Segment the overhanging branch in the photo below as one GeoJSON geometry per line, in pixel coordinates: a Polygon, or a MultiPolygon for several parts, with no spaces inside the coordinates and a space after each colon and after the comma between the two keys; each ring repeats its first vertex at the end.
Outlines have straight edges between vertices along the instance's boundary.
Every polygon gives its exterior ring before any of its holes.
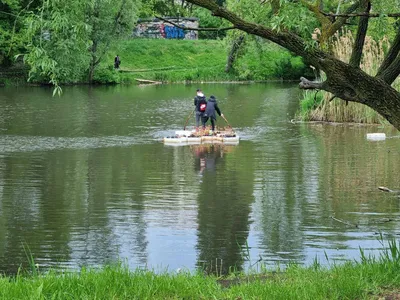
{"type": "Polygon", "coordinates": [[[235,26],[220,28],[200,28],[186,27],[173,22],[161,17],[157,16],[154,16],[158,19],[163,20],[163,21],[172,25],[178,28],[186,30],[201,31],[223,31],[236,29],[236,27],[235,26]]]}
{"type": "Polygon", "coordinates": [[[337,97],[345,101],[347,106],[348,101],[357,102],[361,102],[356,97],[355,93],[351,88],[347,87],[340,86],[330,83],[329,80],[322,82],[311,81],[301,76],[299,86],[300,89],[323,90],[331,93],[333,96],[329,101],[329,102],[333,100],[333,99],[337,97]]]}

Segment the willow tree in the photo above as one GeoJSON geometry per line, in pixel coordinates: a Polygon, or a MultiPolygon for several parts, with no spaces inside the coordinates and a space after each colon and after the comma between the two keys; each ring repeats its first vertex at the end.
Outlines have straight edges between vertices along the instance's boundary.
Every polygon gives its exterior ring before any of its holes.
{"type": "Polygon", "coordinates": [[[0,0],[0,66],[8,67],[12,65],[13,57],[24,48],[24,15],[29,11],[41,5],[40,0],[18,0],[20,1],[12,0],[0,0]]]}
{"type": "Polygon", "coordinates": [[[91,45],[89,49],[91,57],[88,75],[88,82],[92,82],[95,69],[98,65],[105,54],[109,49],[110,43],[127,32],[131,32],[138,13],[138,7],[141,1],[142,0],[92,0],[87,3],[86,10],[87,22],[90,26],[90,39],[91,45]]]}
{"type": "Polygon", "coordinates": [[[303,89],[318,89],[326,91],[343,100],[367,105],[379,113],[400,131],[400,93],[391,86],[400,73],[400,25],[395,23],[395,35],[385,58],[374,77],[361,70],[360,65],[366,35],[368,31],[368,25],[371,18],[380,17],[400,17],[400,13],[393,12],[393,8],[400,10],[395,1],[387,0],[374,1],[370,0],[336,1],[336,9],[332,13],[332,1],[317,0],[313,1],[303,0],[253,0],[229,1],[230,5],[221,6],[212,0],[186,0],[189,2],[207,9],[215,16],[220,17],[232,23],[234,28],[266,39],[279,45],[302,57],[309,64],[322,71],[326,74],[326,80],[322,82],[311,81],[302,77],[299,86],[303,89]],[[341,27],[350,22],[356,25],[355,41],[349,63],[339,60],[331,54],[327,45],[329,40],[341,27]],[[311,33],[316,22],[319,26],[318,35],[313,37],[311,33]],[[240,10],[235,9],[237,5],[241,6],[240,10]],[[267,7],[269,13],[260,14],[259,12],[267,12],[267,7]],[[308,31],[308,36],[304,33],[308,31]]]}
{"type": "Polygon", "coordinates": [[[58,84],[63,83],[85,81],[92,81],[94,72],[113,40],[127,32],[131,32],[141,0],[86,0],[82,1],[76,0],[67,1],[57,0],[44,0],[41,6],[25,12],[24,17],[26,32],[26,47],[23,60],[30,66],[30,79],[42,82],[47,81],[56,86],[55,91],[60,91],[58,84]]]}

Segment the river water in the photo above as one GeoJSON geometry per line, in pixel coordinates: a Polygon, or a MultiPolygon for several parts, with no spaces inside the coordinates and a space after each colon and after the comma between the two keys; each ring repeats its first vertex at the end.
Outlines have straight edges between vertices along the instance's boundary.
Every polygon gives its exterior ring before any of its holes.
{"type": "MultiPolygon", "coordinates": [[[[322,264],[360,258],[359,246],[369,254],[378,255],[382,245],[378,237],[391,238],[400,234],[400,199],[398,194],[379,191],[379,186],[400,190],[400,134],[388,126],[333,125],[290,122],[298,108],[300,93],[296,85],[276,83],[264,84],[216,84],[94,87],[66,87],[62,96],[53,98],[51,89],[35,87],[1,88],[0,93],[0,273],[13,274],[28,263],[27,255],[31,255],[42,269],[57,268],[77,269],[83,266],[96,267],[122,260],[132,269],[145,267],[157,271],[202,268],[206,271],[224,273],[232,266],[238,270],[256,268],[263,264],[272,269],[292,261],[309,266],[316,258],[322,264]],[[173,147],[162,144],[162,138],[182,129],[193,108],[193,97],[198,86],[208,95],[215,94],[222,112],[241,137],[239,146],[210,145],[173,147]],[[385,141],[367,141],[366,134],[370,132],[385,132],[388,137],[385,141]]],[[[188,126],[193,126],[195,120],[191,116],[188,126]]],[[[217,124],[226,125],[220,117],[217,124]]]]}

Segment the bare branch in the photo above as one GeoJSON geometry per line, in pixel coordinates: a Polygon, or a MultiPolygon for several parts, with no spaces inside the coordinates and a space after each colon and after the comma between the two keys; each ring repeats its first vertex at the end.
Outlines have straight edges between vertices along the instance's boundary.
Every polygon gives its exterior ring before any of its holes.
{"type": "Polygon", "coordinates": [[[338,219],[333,216],[331,216],[331,220],[332,219],[336,221],[349,226],[358,228],[359,227],[358,224],[354,224],[349,222],[338,219]]]}
{"type": "Polygon", "coordinates": [[[9,15],[15,17],[19,17],[19,14],[15,15],[17,14],[14,14],[6,12],[0,11],[0,15],[1,14],[9,15]]]}
{"type": "Polygon", "coordinates": [[[157,16],[155,16],[156,18],[164,21],[165,22],[175,26],[175,27],[186,30],[201,31],[223,31],[227,30],[238,29],[234,26],[221,28],[198,28],[186,27],[173,22],[161,17],[157,16]]]}
{"type": "MultiPolygon", "coordinates": [[[[331,37],[332,36],[341,28],[345,25],[348,19],[349,18],[344,16],[340,16],[336,19],[332,17],[330,18],[334,19],[334,20],[331,26],[329,26],[324,34],[326,37],[327,38],[331,37]]],[[[357,1],[346,10],[345,13],[351,13],[356,10],[359,6],[359,1],[357,1]]]]}
{"type": "Polygon", "coordinates": [[[328,17],[343,17],[347,18],[354,17],[366,17],[370,18],[377,17],[393,17],[395,18],[400,17],[400,13],[390,13],[386,14],[372,13],[365,12],[355,13],[349,13],[337,14],[320,11],[322,14],[328,17]]]}
{"type": "Polygon", "coordinates": [[[234,40],[232,44],[231,49],[228,56],[227,61],[225,68],[225,72],[228,73],[232,68],[234,62],[236,58],[238,52],[244,40],[245,36],[244,34],[241,34],[239,37],[234,40]]]}
{"type": "Polygon", "coordinates": [[[377,76],[381,76],[381,75],[390,65],[400,52],[400,27],[399,25],[396,36],[387,54],[378,70],[376,77],[377,76]]]}
{"type": "MultiPolygon", "coordinates": [[[[355,67],[359,67],[362,55],[363,48],[367,31],[368,27],[369,18],[368,17],[362,16],[360,18],[358,27],[355,41],[353,47],[351,57],[349,63],[350,65],[355,67]]],[[[371,8],[371,4],[369,0],[366,0],[362,2],[366,13],[370,13],[369,12],[371,8]]]]}
{"type": "Polygon", "coordinates": [[[400,74],[400,56],[397,56],[387,69],[384,70],[379,76],[379,78],[381,78],[387,83],[391,85],[394,81],[400,74]]]}
{"type": "MultiPolygon", "coordinates": [[[[320,44],[323,45],[327,42],[329,38],[335,34],[342,26],[346,24],[348,17],[337,17],[337,18],[329,16],[324,15],[322,11],[322,1],[318,1],[314,4],[310,4],[307,0],[300,0],[301,4],[303,4],[309,10],[314,13],[315,17],[317,18],[321,25],[321,35],[319,39],[320,44]]],[[[346,10],[345,13],[351,13],[356,10],[359,6],[359,1],[357,1],[346,10]]]]}

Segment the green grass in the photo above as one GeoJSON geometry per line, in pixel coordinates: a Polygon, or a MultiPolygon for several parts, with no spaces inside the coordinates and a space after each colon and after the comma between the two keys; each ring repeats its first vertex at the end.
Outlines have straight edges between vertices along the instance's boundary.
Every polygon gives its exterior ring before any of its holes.
{"type": "Polygon", "coordinates": [[[400,287],[400,259],[399,244],[391,240],[378,258],[366,257],[361,249],[361,261],[323,267],[316,261],[311,267],[303,267],[293,264],[289,265],[284,273],[266,274],[260,274],[239,277],[240,283],[225,287],[218,282],[218,278],[214,276],[206,276],[200,273],[183,272],[176,274],[167,273],[157,274],[147,270],[130,271],[122,265],[108,266],[101,269],[83,269],[79,272],[62,273],[54,271],[43,274],[36,272],[31,275],[18,275],[14,277],[0,277],[0,299],[369,299],[384,295],[397,295],[400,287]]]}
{"type": "Polygon", "coordinates": [[[112,66],[114,57],[118,54],[121,58],[120,77],[122,82],[134,82],[136,78],[172,82],[184,81],[219,80],[234,80],[233,76],[225,74],[224,70],[226,59],[226,50],[223,42],[218,40],[178,40],[156,39],[128,39],[117,41],[104,58],[100,67],[104,68],[112,66]]]}
{"type": "Polygon", "coordinates": [[[121,69],[150,69],[166,67],[181,68],[209,67],[220,66],[224,66],[226,54],[225,47],[222,41],[214,40],[179,40],[157,39],[130,39],[123,40],[116,44],[115,48],[109,51],[108,62],[113,62],[114,53],[120,55],[122,62],[121,69]]]}
{"type": "Polygon", "coordinates": [[[143,79],[167,82],[210,81],[232,81],[255,80],[275,80],[291,74],[298,78],[299,74],[304,69],[304,65],[299,58],[294,58],[286,51],[271,43],[264,47],[262,58],[256,55],[245,55],[238,59],[236,72],[228,74],[224,72],[228,50],[223,40],[179,40],[157,39],[134,39],[130,38],[115,42],[103,59],[95,75],[96,81],[100,83],[114,82],[133,83],[138,79],[143,79]],[[116,73],[113,69],[114,56],[118,54],[121,59],[120,71],[116,73]]]}
{"type": "Polygon", "coordinates": [[[312,112],[319,106],[323,99],[323,95],[321,91],[317,91],[305,90],[303,93],[303,99],[301,99],[300,104],[300,109],[298,113],[297,112],[297,117],[301,120],[308,121],[312,120],[312,112]]]}

